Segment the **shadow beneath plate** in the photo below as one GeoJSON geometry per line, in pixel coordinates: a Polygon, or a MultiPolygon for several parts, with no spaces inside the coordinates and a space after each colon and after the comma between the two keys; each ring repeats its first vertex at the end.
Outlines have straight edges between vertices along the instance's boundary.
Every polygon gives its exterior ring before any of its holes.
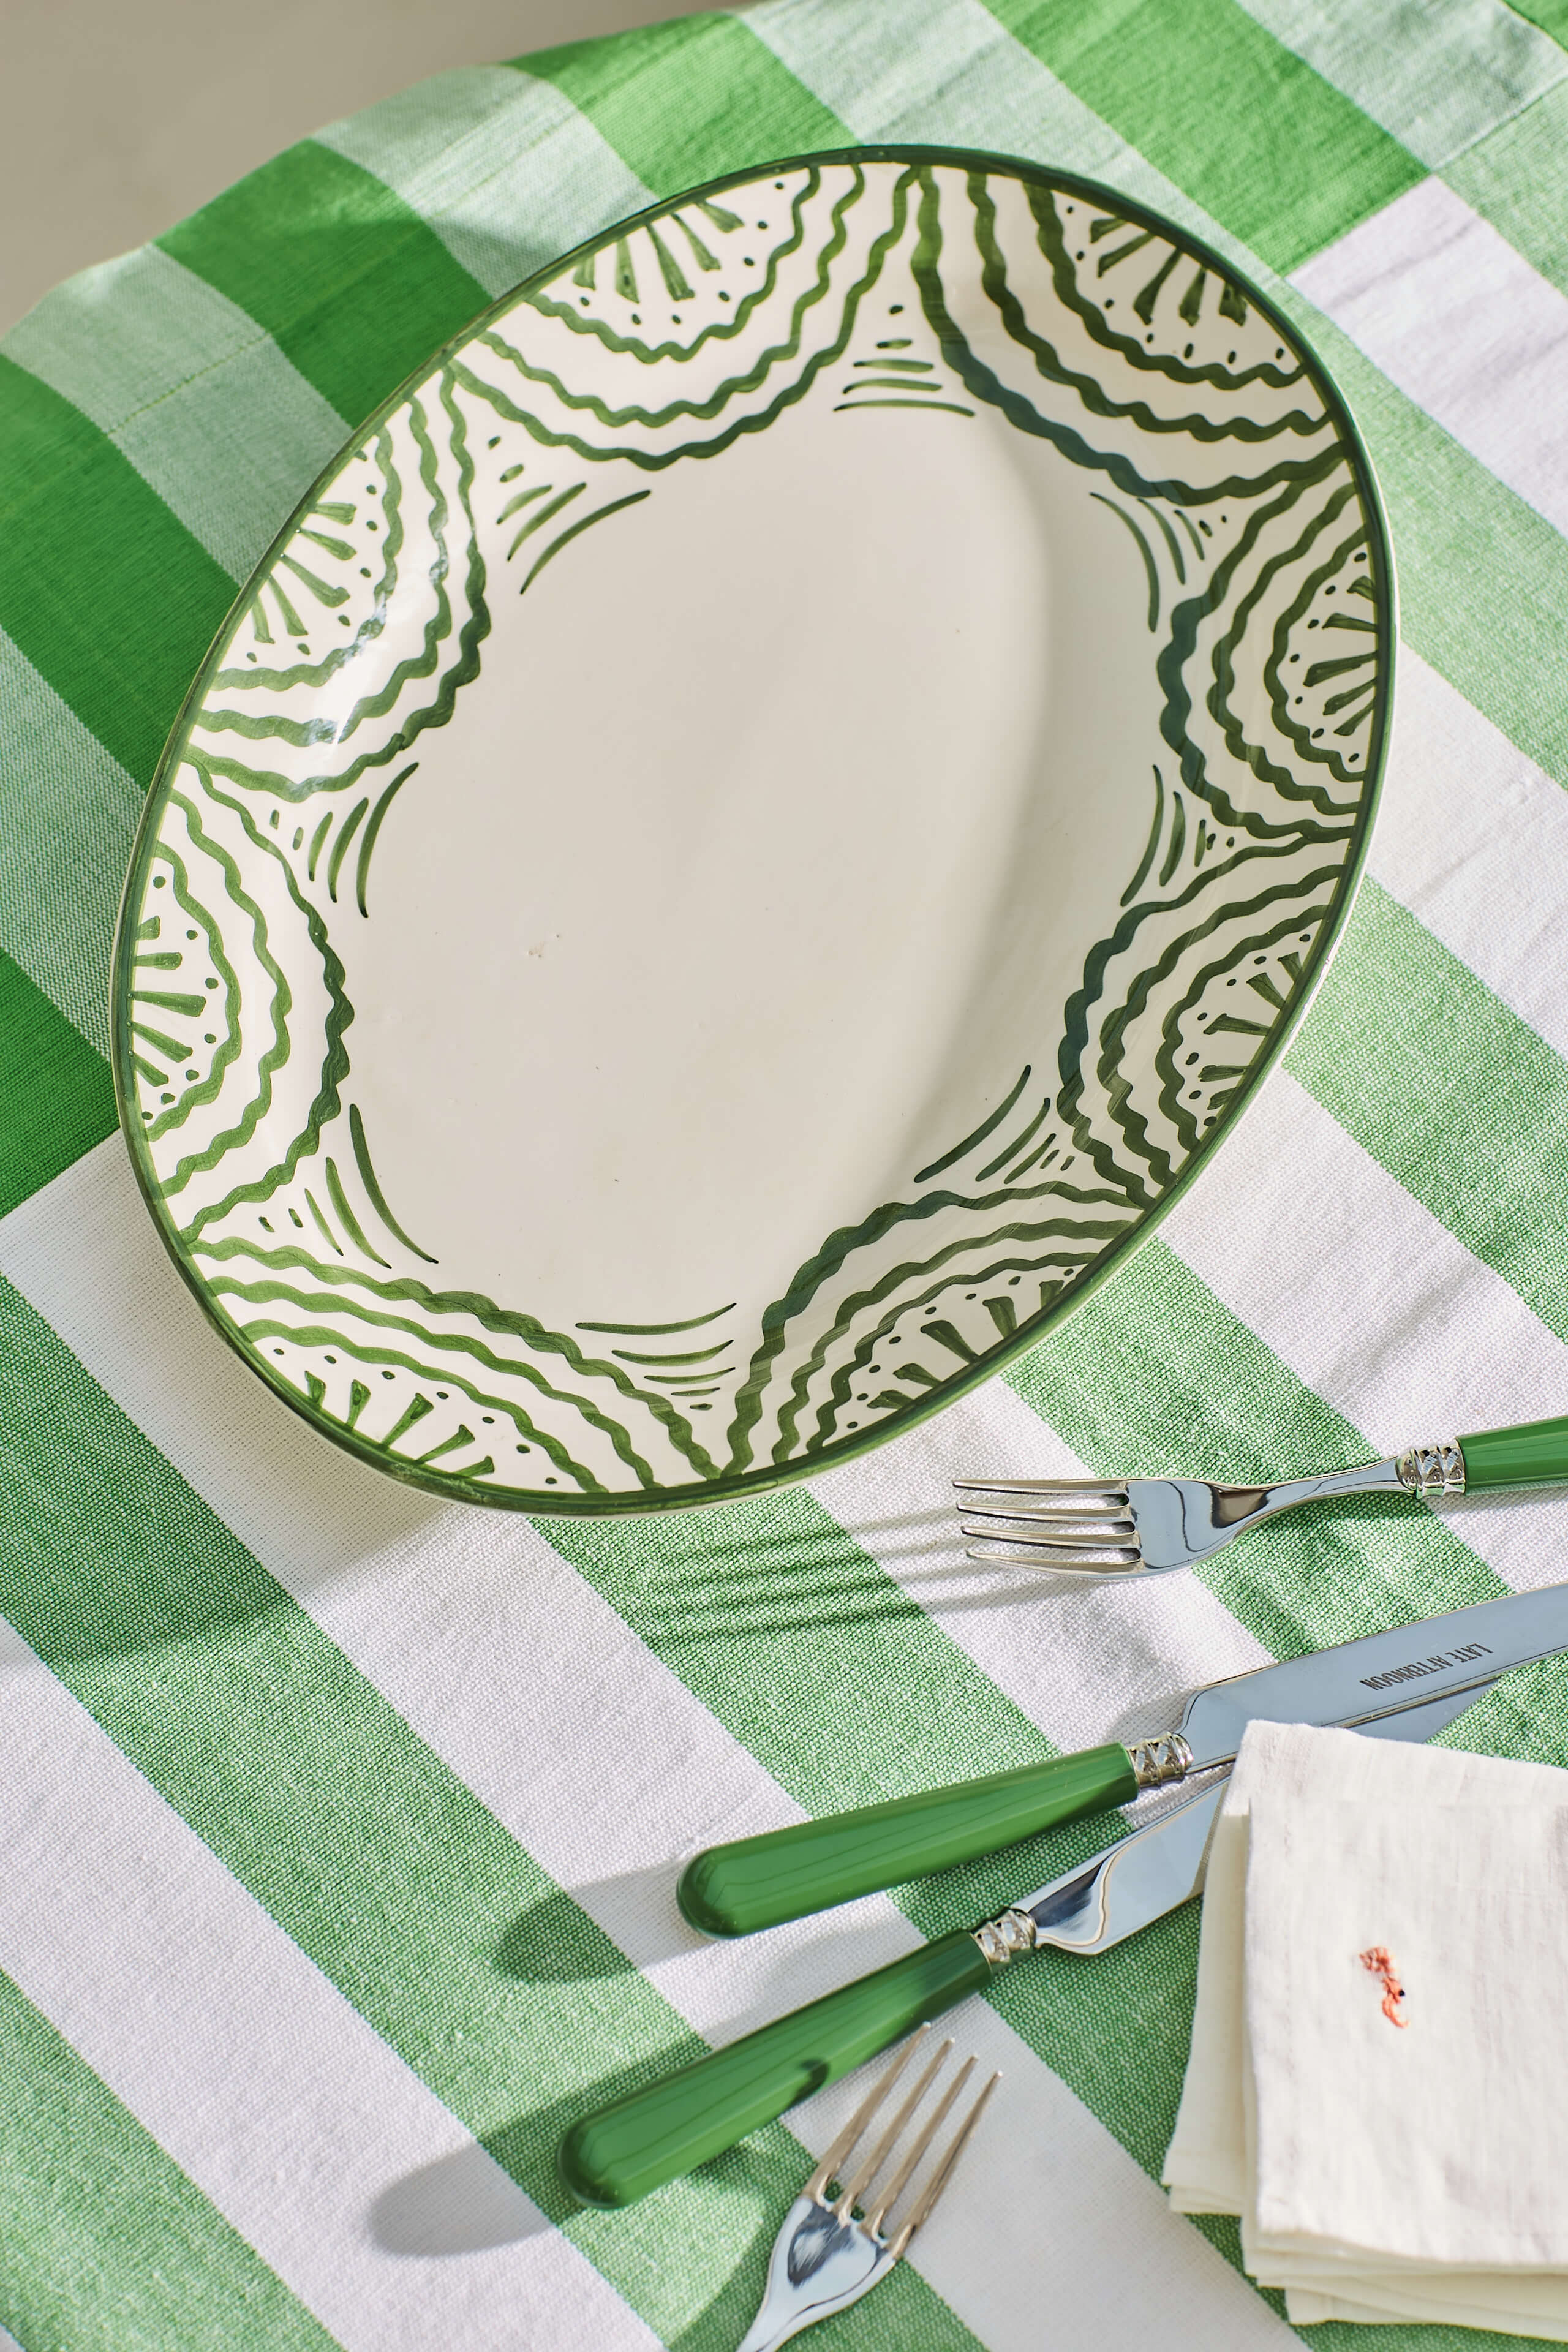
{"type": "MultiPolygon", "coordinates": [[[[0,1342],[9,1394],[54,1433],[56,1467],[47,1487],[46,1519],[5,1539],[5,1500],[0,1498],[0,1610],[50,1665],[152,1652],[257,1651],[258,1673],[268,1671],[250,1630],[371,1558],[396,1558],[418,1548],[445,1506],[342,1453],[272,1393],[214,1328],[162,1247],[117,1134],[85,1155],[51,1186],[50,1215],[92,1234],[95,1257],[115,1272],[85,1303],[40,1249],[28,1303],[13,1294],[0,1312],[0,1342]],[[281,1565],[277,1578],[260,1565],[250,1545],[281,1565]]],[[[8,1507],[22,1510],[29,1496],[16,1486],[8,1507]]]]}

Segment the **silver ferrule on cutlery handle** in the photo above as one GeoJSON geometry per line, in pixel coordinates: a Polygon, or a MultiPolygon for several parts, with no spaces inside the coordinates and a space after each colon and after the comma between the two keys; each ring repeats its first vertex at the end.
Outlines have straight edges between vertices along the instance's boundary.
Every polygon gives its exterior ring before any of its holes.
{"type": "Polygon", "coordinates": [[[1396,1457],[1399,1480],[1407,1491],[1419,1496],[1463,1495],[1466,1491],[1467,1475],[1463,1452],[1458,1441],[1450,1440],[1435,1444],[1412,1446],[1396,1457]]]}
{"type": "Polygon", "coordinates": [[[992,1967],[1006,1966],[1014,1957],[1034,1951],[1037,1939],[1036,1923],[1026,1911],[1012,1907],[973,1931],[973,1939],[992,1967]]]}
{"type": "Polygon", "coordinates": [[[1178,1732],[1129,1744],[1128,1752],[1140,1791],[1161,1787],[1182,1780],[1193,1765],[1192,1748],[1178,1732]]]}
{"type": "Polygon", "coordinates": [[[1250,1511],[1237,1511],[1237,1518],[1266,1516],[1304,1502],[1331,1499],[1338,1496],[1399,1490],[1420,1496],[1461,1495],[1467,1491],[1467,1469],[1463,1451],[1458,1439],[1411,1446],[1394,1457],[1319,1475],[1277,1482],[1256,1491],[1263,1499],[1250,1511]]]}

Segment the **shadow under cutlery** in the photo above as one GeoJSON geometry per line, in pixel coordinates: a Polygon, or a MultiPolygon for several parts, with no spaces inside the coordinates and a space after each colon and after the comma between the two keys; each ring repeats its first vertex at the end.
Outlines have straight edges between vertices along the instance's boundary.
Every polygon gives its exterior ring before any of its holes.
{"type": "Polygon", "coordinates": [[[451,2256],[489,2250],[539,2234],[552,2225],[482,2145],[471,2143],[406,2175],[381,2192],[371,2207],[369,2221],[372,2240],[384,2251],[409,2257],[451,2256]]]}

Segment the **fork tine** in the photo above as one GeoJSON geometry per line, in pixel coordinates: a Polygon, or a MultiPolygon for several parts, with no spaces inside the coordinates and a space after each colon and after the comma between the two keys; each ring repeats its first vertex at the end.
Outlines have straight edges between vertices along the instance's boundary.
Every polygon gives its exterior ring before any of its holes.
{"type": "Polygon", "coordinates": [[[1140,1556],[1138,1539],[1132,1530],[1099,1535],[1089,1534],[1069,1538],[1053,1533],[1038,1536],[1017,1529],[1005,1533],[967,1521],[961,1526],[960,1532],[993,1553],[1005,1549],[1039,1557],[1085,1558],[1124,1551],[1134,1557],[1140,1556]]]}
{"type": "Polygon", "coordinates": [[[954,1507],[959,1511],[994,1511],[1027,1517],[1069,1519],[1130,1513],[1134,1508],[1126,1493],[1073,1496],[1005,1493],[1000,1490],[975,1486],[957,1491],[954,1507]]]}
{"type": "Polygon", "coordinates": [[[919,2164],[973,2070],[974,2060],[973,2054],[966,2057],[874,2209],[866,2215],[866,2227],[875,2234],[879,2234],[884,2221],[919,2164]]]}
{"type": "Polygon", "coordinates": [[[1099,1496],[1124,1505],[1129,1501],[1126,1481],[1085,1479],[1079,1480],[1021,1480],[969,1478],[952,1480],[954,1490],[961,1495],[992,1494],[1010,1496],[1047,1496],[1085,1498],[1099,1496]]]}
{"type": "MultiPolygon", "coordinates": [[[[981,2091],[924,2188],[912,2212],[901,2225],[889,2250],[894,2261],[900,2257],[910,2239],[930,2215],[945,2189],[962,2154],[1001,2075],[994,2071],[981,2091]]],[[[954,2096],[974,2062],[969,2060],[953,2085],[954,2096]]],[[[892,2202],[891,2197],[885,2200],[878,2218],[879,2224],[892,2202]]],[[[932,2130],[945,2110],[946,2103],[932,2122],[932,2130]]],[[[900,2189],[914,2159],[898,2183],[900,2189]]]]}
{"type": "Polygon", "coordinates": [[[1105,1507],[1093,1512],[1065,1513],[1060,1511],[1011,1512],[970,1505],[965,1507],[963,1522],[983,1521],[1004,1528],[1026,1529],[1031,1537],[1058,1534],[1079,1542],[1091,1541],[1098,1532],[1119,1529],[1133,1530],[1135,1519],[1126,1507],[1105,1507]]]}
{"type": "Polygon", "coordinates": [[[931,2032],[929,2020],[910,2039],[827,2149],[802,2191],[803,2196],[818,2200],[853,2151],[887,2093],[891,2089],[911,2055],[931,2032]]]}
{"type": "Polygon", "coordinates": [[[1126,1547],[1117,1550],[1067,1550],[1041,1546],[1007,1548],[992,1544],[969,1546],[965,1557],[980,1565],[1016,1565],[1042,1574],[1083,1574],[1088,1576],[1118,1577],[1146,1572],[1142,1552],[1126,1547]]]}
{"type": "Polygon", "coordinates": [[[953,2046],[952,2039],[944,2040],[894,2116],[870,2155],[853,2178],[844,2186],[833,2210],[839,2221],[847,2218],[881,2168],[933,2079],[943,2065],[953,2046]]]}
{"type": "Polygon", "coordinates": [[[1016,1525],[1005,1531],[971,1520],[961,1521],[961,1533],[977,1542],[1004,1545],[1027,1551],[1080,1557],[1096,1553],[1129,1551],[1133,1557],[1141,1557],[1137,1534],[1131,1527],[1064,1534],[1054,1529],[1038,1532],[1016,1525]]]}

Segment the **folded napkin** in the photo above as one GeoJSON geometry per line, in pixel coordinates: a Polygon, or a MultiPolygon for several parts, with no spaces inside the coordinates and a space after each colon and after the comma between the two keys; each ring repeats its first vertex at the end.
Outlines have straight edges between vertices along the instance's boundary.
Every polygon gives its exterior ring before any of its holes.
{"type": "Polygon", "coordinates": [[[1163,2176],[1178,2210],[1238,2213],[1245,2264],[1262,2284],[1285,2287],[1289,2320],[1438,2321],[1568,2341],[1568,2006],[1559,1997],[1568,1932],[1568,1776],[1554,1769],[1316,1728],[1256,1724],[1248,1727],[1210,1851],[1201,1934],[1196,2010],[1186,2080],[1163,2176]]]}

